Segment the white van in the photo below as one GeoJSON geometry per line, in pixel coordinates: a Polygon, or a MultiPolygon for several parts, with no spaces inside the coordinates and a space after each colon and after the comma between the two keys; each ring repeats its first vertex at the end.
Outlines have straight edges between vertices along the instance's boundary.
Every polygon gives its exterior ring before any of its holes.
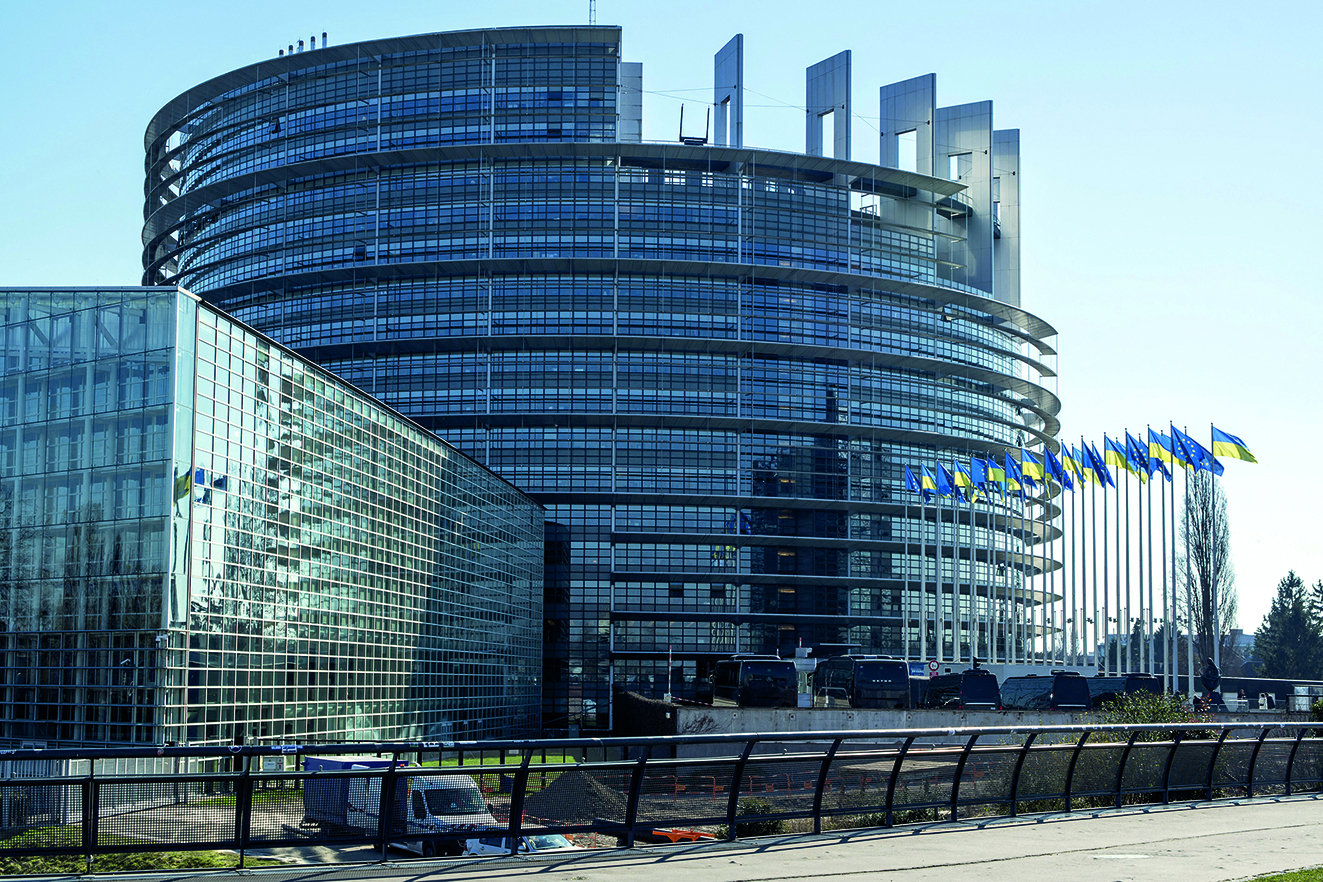
{"type": "MultiPolygon", "coordinates": [[[[492,815],[476,782],[467,774],[414,776],[398,783],[394,816],[403,820],[392,834],[390,845],[428,857],[440,854],[461,854],[466,843],[460,839],[434,836],[440,833],[498,830],[503,826],[492,815]]],[[[359,779],[351,783],[348,795],[350,824],[376,833],[381,794],[380,779],[359,779]]]]}

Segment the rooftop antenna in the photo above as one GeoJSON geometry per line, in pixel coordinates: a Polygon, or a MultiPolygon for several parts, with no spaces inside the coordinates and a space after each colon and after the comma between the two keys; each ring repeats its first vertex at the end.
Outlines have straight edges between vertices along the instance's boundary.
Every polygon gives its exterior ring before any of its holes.
{"type": "Polygon", "coordinates": [[[710,126],[711,107],[707,107],[707,114],[704,133],[701,137],[685,135],[683,126],[684,106],[682,103],[680,110],[679,142],[689,146],[698,146],[705,145],[708,141],[710,126]]]}
{"type": "Polygon", "coordinates": [[[594,27],[596,16],[596,0],[589,0],[589,25],[594,27]]]}

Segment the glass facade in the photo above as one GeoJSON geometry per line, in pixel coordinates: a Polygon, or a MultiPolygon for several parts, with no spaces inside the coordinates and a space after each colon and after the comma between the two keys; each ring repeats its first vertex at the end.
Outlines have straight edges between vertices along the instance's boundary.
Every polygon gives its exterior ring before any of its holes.
{"type": "Polygon", "coordinates": [[[235,739],[355,740],[516,736],[535,733],[540,698],[543,511],[535,502],[435,436],[341,380],[175,287],[96,290],[0,290],[4,341],[0,412],[0,741],[60,743],[230,743],[235,739]]]}
{"type": "Polygon", "coordinates": [[[434,34],[327,48],[244,67],[188,91],[161,110],[148,127],[144,284],[182,284],[438,433],[547,507],[543,696],[546,729],[607,728],[612,686],[698,698],[715,660],[735,651],[785,652],[828,642],[914,658],[1024,660],[1048,638],[1034,612],[1050,600],[1026,581],[1053,567],[1021,502],[939,515],[904,492],[904,467],[1053,443],[1057,427],[1051,326],[975,283],[987,273],[966,243],[977,213],[962,184],[867,163],[731,146],[655,144],[626,140],[642,70],[622,60],[619,28],[531,28],[434,34]]]}

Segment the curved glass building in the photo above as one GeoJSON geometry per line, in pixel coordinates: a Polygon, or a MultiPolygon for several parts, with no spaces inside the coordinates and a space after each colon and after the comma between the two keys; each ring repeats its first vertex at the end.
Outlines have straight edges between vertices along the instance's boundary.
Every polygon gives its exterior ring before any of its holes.
{"type": "Polygon", "coordinates": [[[1019,306],[1019,132],[993,130],[991,102],[938,108],[931,74],[880,89],[880,162],[850,159],[850,53],[808,67],[804,154],[744,147],[742,37],[715,54],[712,132],[683,132],[675,143],[642,142],[642,64],[624,61],[618,27],[549,27],[439,33],[322,48],[250,64],[186,91],[157,113],[147,129],[144,284],[183,285],[430,428],[546,505],[544,722],[548,729],[607,727],[611,686],[698,698],[714,660],[731,654],[845,645],[917,659],[1018,661],[1051,654],[1054,596],[1033,575],[1052,571],[1039,505],[923,506],[905,488],[905,469],[1056,442],[1053,328],[1019,306]]]}

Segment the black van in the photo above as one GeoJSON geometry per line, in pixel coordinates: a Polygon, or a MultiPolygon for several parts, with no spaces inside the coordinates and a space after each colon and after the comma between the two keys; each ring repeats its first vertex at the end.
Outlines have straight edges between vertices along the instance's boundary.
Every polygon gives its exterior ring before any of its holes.
{"type": "Polygon", "coordinates": [[[940,675],[929,680],[923,706],[927,708],[941,708],[963,710],[1001,710],[1001,699],[996,676],[984,669],[974,668],[958,673],[940,675]]]}
{"type": "Polygon", "coordinates": [[[713,676],[713,706],[765,707],[798,707],[798,679],[794,661],[773,656],[748,655],[735,657],[717,662],[713,676]]]}
{"type": "Polygon", "coordinates": [[[1098,709],[1104,704],[1115,700],[1122,695],[1134,692],[1145,691],[1161,695],[1164,691],[1162,679],[1154,675],[1141,673],[1130,673],[1114,676],[1098,676],[1087,678],[1093,708],[1098,709]]]}
{"type": "Polygon", "coordinates": [[[858,655],[846,655],[823,659],[818,663],[813,675],[814,705],[822,707],[887,708],[908,708],[912,707],[908,662],[890,657],[858,655]]]}
{"type": "Polygon", "coordinates": [[[1055,671],[1048,676],[1030,675],[1007,678],[1001,685],[1001,698],[1003,707],[1008,710],[1052,710],[1085,711],[1093,707],[1087,679],[1077,672],[1055,671]]]}

